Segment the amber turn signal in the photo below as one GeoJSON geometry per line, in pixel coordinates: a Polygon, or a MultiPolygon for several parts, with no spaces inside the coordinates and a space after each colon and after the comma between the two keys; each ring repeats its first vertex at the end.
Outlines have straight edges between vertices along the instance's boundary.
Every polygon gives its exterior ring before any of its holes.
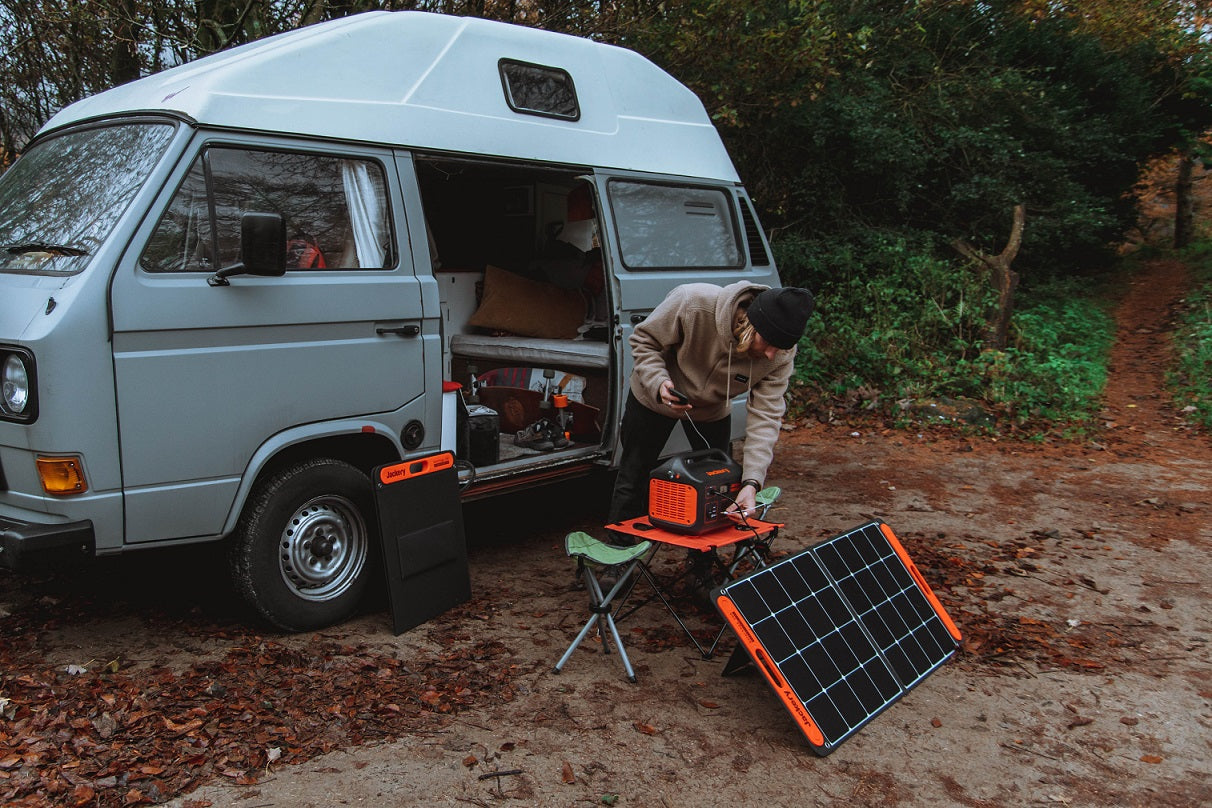
{"type": "Polygon", "coordinates": [[[46,493],[53,496],[64,496],[84,493],[88,488],[80,460],[76,457],[39,457],[36,461],[40,482],[46,493]]]}

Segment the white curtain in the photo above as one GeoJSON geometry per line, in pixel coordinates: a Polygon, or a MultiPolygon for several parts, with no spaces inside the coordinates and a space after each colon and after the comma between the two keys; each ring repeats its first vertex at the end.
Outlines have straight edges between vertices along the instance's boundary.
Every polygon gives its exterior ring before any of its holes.
{"type": "Polygon", "coordinates": [[[376,183],[367,165],[363,161],[343,160],[342,165],[342,179],[349,208],[350,218],[356,249],[359,268],[378,268],[384,266],[386,238],[384,208],[385,203],[381,186],[376,183]]]}

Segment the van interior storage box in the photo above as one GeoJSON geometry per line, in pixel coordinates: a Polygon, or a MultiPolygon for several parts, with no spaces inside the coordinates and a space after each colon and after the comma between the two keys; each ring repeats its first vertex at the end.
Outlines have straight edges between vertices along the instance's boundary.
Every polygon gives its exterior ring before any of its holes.
{"type": "Polygon", "coordinates": [[[500,420],[497,411],[483,405],[473,405],[468,408],[468,458],[474,466],[479,467],[495,464],[499,458],[499,446],[500,420]]]}

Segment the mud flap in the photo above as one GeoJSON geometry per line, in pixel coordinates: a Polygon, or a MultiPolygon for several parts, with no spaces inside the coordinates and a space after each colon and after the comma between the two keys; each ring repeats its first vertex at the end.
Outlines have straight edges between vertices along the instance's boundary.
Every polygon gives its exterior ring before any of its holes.
{"type": "Polygon", "coordinates": [[[381,466],[374,472],[375,490],[394,633],[398,635],[433,618],[470,599],[471,592],[468,562],[454,454],[448,451],[422,458],[381,466]]]}

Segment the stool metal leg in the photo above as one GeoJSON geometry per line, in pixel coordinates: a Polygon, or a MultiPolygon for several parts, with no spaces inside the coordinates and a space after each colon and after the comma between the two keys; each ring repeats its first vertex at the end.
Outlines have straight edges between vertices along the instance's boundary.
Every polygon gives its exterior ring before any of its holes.
{"type": "MultiPolygon", "coordinates": [[[[591,594],[592,602],[591,607],[593,614],[555,666],[554,672],[558,674],[576,649],[595,626],[599,626],[599,620],[604,623],[612,638],[622,661],[629,681],[633,683],[637,681],[635,673],[626,652],[611,611],[611,603],[616,595],[622,590],[634,571],[636,565],[632,563],[624,571],[607,594],[603,595],[600,585],[592,571],[586,564],[582,566],[587,589],[591,594]]],[[[610,654],[608,638],[602,636],[603,653],[610,654]]]]}

